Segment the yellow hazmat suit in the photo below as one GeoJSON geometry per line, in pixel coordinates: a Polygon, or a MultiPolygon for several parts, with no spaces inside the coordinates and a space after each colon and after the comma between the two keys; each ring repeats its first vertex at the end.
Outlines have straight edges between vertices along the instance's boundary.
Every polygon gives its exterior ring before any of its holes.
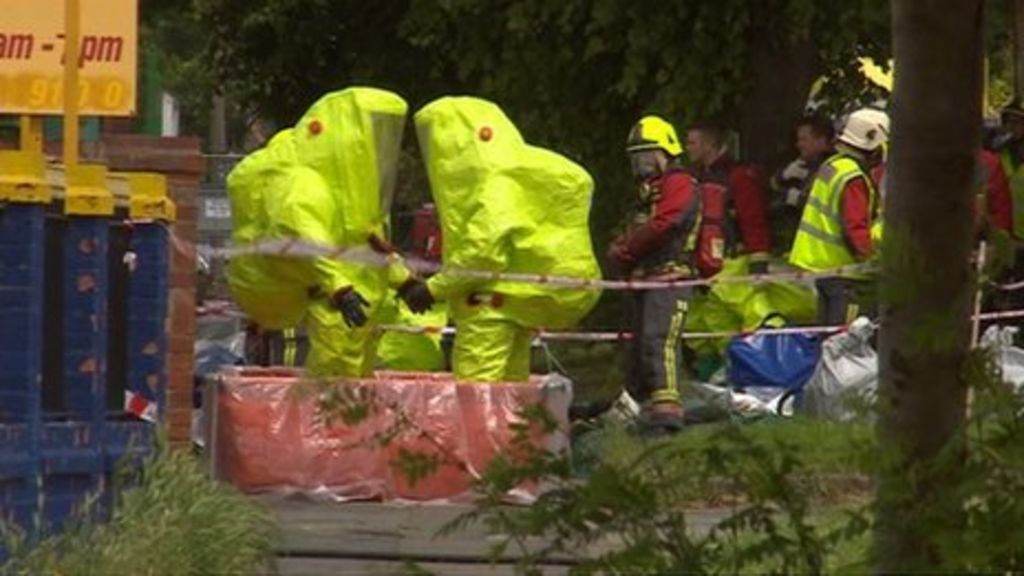
{"type": "MultiPolygon", "coordinates": [[[[335,248],[366,246],[371,236],[385,237],[384,226],[394,185],[407,104],[396,94],[371,88],[352,88],[325,95],[307,111],[295,126],[276,135],[267,146],[244,159],[227,178],[234,219],[233,241],[237,246],[270,239],[295,239],[335,248]]],[[[372,372],[376,346],[377,316],[389,286],[403,283],[410,275],[399,261],[387,267],[321,257],[303,258],[264,255],[236,256],[230,263],[228,278],[235,300],[253,320],[269,330],[293,327],[306,317],[311,348],[307,366],[313,375],[364,376],[372,372]],[[348,327],[330,297],[351,287],[368,302],[366,313],[370,321],[360,327],[348,327]]]]}
{"type": "Polygon", "coordinates": [[[601,275],[592,250],[588,222],[593,180],[583,168],[559,154],[526,144],[514,125],[494,103],[472,97],[445,97],[428,104],[414,116],[419,140],[442,226],[444,268],[426,283],[432,297],[447,301],[457,329],[453,353],[453,368],[457,379],[477,381],[523,381],[529,377],[531,328],[570,328],[589,312],[600,296],[597,290],[556,288],[548,285],[479,279],[458,273],[460,269],[597,278],[601,275]]]}
{"type": "Polygon", "coordinates": [[[440,330],[446,327],[448,319],[446,306],[441,302],[424,314],[415,314],[409,310],[407,306],[393,293],[384,300],[380,323],[417,327],[426,327],[439,330],[421,334],[416,334],[397,332],[387,332],[381,335],[377,350],[378,362],[381,367],[388,370],[439,372],[445,370],[445,357],[442,345],[442,334],[440,330]]]}

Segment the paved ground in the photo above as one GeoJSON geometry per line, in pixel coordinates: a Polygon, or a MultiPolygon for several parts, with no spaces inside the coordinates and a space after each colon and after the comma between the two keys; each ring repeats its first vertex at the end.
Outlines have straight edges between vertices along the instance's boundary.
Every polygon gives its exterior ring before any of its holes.
{"type": "MultiPolygon", "coordinates": [[[[437,575],[468,576],[503,576],[513,574],[517,553],[511,549],[499,563],[489,563],[489,549],[500,537],[488,533],[484,526],[474,525],[461,532],[445,537],[437,537],[438,529],[469,508],[455,505],[403,505],[372,503],[353,503],[341,504],[288,498],[266,497],[261,500],[268,504],[278,520],[282,538],[278,558],[278,568],[281,576],[411,574],[415,565],[437,575]]],[[[720,509],[692,512],[691,520],[696,529],[707,529],[727,513],[720,509]]],[[[554,575],[567,574],[572,558],[554,558],[543,573],[554,575]]]]}

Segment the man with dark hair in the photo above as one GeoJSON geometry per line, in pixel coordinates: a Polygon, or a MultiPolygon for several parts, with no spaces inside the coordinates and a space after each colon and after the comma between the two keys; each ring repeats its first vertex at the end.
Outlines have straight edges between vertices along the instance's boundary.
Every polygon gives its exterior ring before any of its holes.
{"type": "Polygon", "coordinates": [[[796,125],[796,145],[799,155],[799,159],[806,163],[811,164],[815,169],[830,155],[834,148],[835,135],[835,127],[830,118],[816,114],[810,114],[801,118],[796,125]]]}
{"type": "Polygon", "coordinates": [[[827,117],[817,114],[810,114],[801,118],[797,123],[795,129],[795,146],[798,152],[798,157],[770,179],[773,193],[770,209],[777,236],[777,245],[787,247],[791,246],[815,174],[823,162],[834,153],[835,129],[833,122],[827,117]]]}
{"type": "MultiPolygon", "coordinates": [[[[726,130],[716,123],[704,121],[693,124],[688,131],[686,148],[698,179],[706,190],[719,189],[724,190],[723,215],[711,215],[706,212],[716,203],[704,201],[704,227],[711,221],[721,218],[724,235],[723,242],[723,253],[715,255],[718,260],[722,258],[749,257],[749,270],[753,273],[766,273],[771,244],[770,229],[768,224],[767,199],[763,176],[756,168],[737,162],[728,147],[726,130]]],[[[712,275],[705,271],[701,270],[703,275],[712,275]]]]}
{"type": "Polygon", "coordinates": [[[866,262],[874,256],[876,239],[880,236],[879,213],[880,197],[870,173],[871,167],[881,155],[889,135],[889,116],[881,110],[863,108],[850,114],[838,139],[835,153],[820,166],[815,177],[789,257],[790,264],[815,273],[835,272],[834,276],[816,279],[815,284],[819,295],[818,322],[829,325],[847,324],[861,314],[861,294],[871,286],[869,274],[859,271],[836,271],[836,269],[866,262]]]}

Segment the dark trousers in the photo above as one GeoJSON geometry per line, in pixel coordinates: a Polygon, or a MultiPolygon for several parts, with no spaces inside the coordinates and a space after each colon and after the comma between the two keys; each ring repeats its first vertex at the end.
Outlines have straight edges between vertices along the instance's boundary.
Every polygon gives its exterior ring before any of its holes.
{"type": "Polygon", "coordinates": [[[868,293],[873,283],[869,281],[844,278],[825,278],[814,281],[818,294],[818,324],[823,325],[834,325],[847,324],[858,316],[863,315],[871,316],[874,312],[873,302],[868,293]]]}
{"type": "Polygon", "coordinates": [[[684,364],[682,350],[682,337],[692,291],[688,287],[658,290],[638,291],[627,294],[626,314],[633,339],[627,349],[627,391],[639,402],[680,402],[680,382],[684,374],[684,364]]]}
{"type": "Polygon", "coordinates": [[[299,367],[304,366],[309,350],[309,342],[304,330],[296,329],[253,331],[247,334],[246,362],[250,364],[262,366],[276,366],[299,367]]]}

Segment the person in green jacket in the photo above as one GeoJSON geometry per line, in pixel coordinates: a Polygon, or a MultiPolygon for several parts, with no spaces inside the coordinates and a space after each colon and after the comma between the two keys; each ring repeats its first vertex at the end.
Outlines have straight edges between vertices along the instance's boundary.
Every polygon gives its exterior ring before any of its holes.
{"type": "Polygon", "coordinates": [[[473,97],[444,97],[423,107],[414,118],[431,188],[442,226],[444,267],[427,281],[412,279],[398,291],[413,313],[429,310],[436,300],[447,300],[457,331],[453,348],[453,371],[458,380],[483,382],[528,380],[532,330],[540,328],[566,329],[577,323],[595,305],[600,292],[593,289],[566,289],[543,284],[490,279],[464,274],[461,270],[600,278],[600,273],[591,245],[588,223],[593,185],[592,178],[583,168],[559,154],[527,144],[514,125],[496,104],[473,97]]]}
{"type": "Polygon", "coordinates": [[[376,349],[378,316],[388,287],[402,285],[411,275],[398,258],[389,254],[386,259],[372,250],[391,251],[385,237],[385,223],[393,190],[407,105],[398,95],[378,89],[358,87],[327,94],[314,104],[293,128],[277,134],[265,148],[248,156],[229,174],[228,187],[234,218],[233,242],[239,246],[267,240],[297,240],[338,250],[360,248],[365,261],[341,260],[329,257],[299,258],[286,255],[249,254],[231,259],[228,278],[235,300],[247,315],[265,329],[291,329],[305,319],[311,345],[306,367],[313,376],[366,376],[372,373],[376,349]]]}

